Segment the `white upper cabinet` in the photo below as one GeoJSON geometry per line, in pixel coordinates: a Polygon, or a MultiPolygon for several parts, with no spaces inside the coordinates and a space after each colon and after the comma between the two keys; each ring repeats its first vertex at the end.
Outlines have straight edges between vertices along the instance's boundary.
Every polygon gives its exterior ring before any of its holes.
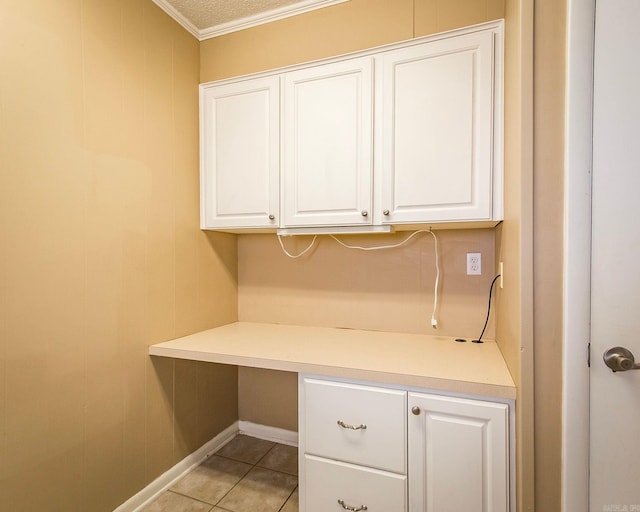
{"type": "Polygon", "coordinates": [[[302,69],[284,74],[283,115],[283,179],[282,190],[284,227],[371,224],[372,193],[373,85],[373,69],[371,56],[302,69]]]}
{"type": "Polygon", "coordinates": [[[380,115],[381,143],[379,147],[382,170],[382,222],[390,224],[430,222],[492,220],[493,130],[494,97],[493,78],[494,33],[485,31],[435,41],[383,53],[379,58],[382,80],[382,104],[380,115]]]}
{"type": "Polygon", "coordinates": [[[279,211],[279,110],[279,79],[276,75],[221,85],[201,87],[201,228],[206,229],[278,227],[279,211]]]}
{"type": "Polygon", "coordinates": [[[332,228],[384,230],[390,225],[406,226],[456,222],[474,222],[492,226],[502,219],[503,189],[503,78],[503,23],[494,22],[478,27],[418,39],[317,62],[201,85],[201,122],[202,228],[232,230],[286,228],[292,232],[325,227],[332,228]]]}

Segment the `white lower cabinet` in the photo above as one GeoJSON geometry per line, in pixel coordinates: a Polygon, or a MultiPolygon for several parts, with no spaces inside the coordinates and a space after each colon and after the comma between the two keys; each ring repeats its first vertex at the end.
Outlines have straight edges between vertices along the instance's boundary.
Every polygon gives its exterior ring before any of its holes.
{"type": "Polygon", "coordinates": [[[381,512],[510,512],[510,446],[509,403],[418,392],[414,389],[371,385],[357,382],[301,375],[299,381],[300,457],[300,512],[356,511],[381,512]]]}

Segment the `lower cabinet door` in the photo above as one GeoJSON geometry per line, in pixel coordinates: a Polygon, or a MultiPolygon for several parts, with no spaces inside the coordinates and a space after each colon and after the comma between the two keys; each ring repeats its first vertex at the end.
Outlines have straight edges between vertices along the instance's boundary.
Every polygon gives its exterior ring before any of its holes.
{"type": "Polygon", "coordinates": [[[509,512],[509,493],[508,408],[506,404],[418,393],[408,393],[408,416],[409,512],[509,512]]]}
{"type": "Polygon", "coordinates": [[[361,511],[374,512],[406,512],[406,476],[306,455],[305,460],[306,471],[304,505],[301,509],[307,512],[357,512],[361,511]]]}

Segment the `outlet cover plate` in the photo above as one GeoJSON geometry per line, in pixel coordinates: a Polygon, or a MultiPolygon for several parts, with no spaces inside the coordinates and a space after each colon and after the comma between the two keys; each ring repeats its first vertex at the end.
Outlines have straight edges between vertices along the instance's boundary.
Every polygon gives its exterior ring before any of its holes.
{"type": "Polygon", "coordinates": [[[481,253],[467,253],[467,275],[481,275],[481,253]]]}

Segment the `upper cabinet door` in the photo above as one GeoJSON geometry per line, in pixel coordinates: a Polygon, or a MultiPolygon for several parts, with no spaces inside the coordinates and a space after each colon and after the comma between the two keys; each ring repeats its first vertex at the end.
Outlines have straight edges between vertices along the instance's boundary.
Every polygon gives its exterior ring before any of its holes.
{"type": "Polygon", "coordinates": [[[382,68],[381,117],[378,126],[382,133],[380,161],[382,168],[382,222],[387,224],[441,221],[492,220],[493,127],[494,99],[493,89],[494,35],[490,30],[434,41],[384,53],[378,58],[382,68]]]}
{"type": "Polygon", "coordinates": [[[364,57],[299,70],[284,75],[283,164],[283,226],[290,227],[300,226],[367,225],[372,223],[372,148],[373,128],[372,123],[373,57],[364,57]]]}
{"type": "Polygon", "coordinates": [[[201,225],[202,229],[278,227],[279,210],[279,77],[273,76],[217,86],[206,86],[201,88],[201,225]]]}

